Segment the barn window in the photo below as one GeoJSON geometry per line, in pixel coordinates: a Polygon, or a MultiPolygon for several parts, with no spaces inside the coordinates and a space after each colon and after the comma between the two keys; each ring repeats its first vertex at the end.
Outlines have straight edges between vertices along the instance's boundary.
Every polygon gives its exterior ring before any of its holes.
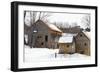
{"type": "Polygon", "coordinates": [[[43,43],[42,41],[41,45],[45,44],[43,43]]]}
{"type": "Polygon", "coordinates": [[[66,46],[69,47],[69,45],[66,46]]]}
{"type": "Polygon", "coordinates": [[[80,34],[80,37],[82,37],[82,34],[80,34]]]}
{"type": "Polygon", "coordinates": [[[84,51],[80,51],[80,54],[84,54],[84,51]]]}
{"type": "Polygon", "coordinates": [[[39,38],[39,37],[40,36],[36,37],[39,38]]]}
{"type": "Polygon", "coordinates": [[[36,37],[39,38],[43,38],[40,36],[36,37]]]}
{"type": "Polygon", "coordinates": [[[45,41],[48,42],[48,36],[46,35],[45,37],[45,41]]]}
{"type": "Polygon", "coordinates": [[[87,46],[87,43],[84,43],[85,46],[87,46]]]}

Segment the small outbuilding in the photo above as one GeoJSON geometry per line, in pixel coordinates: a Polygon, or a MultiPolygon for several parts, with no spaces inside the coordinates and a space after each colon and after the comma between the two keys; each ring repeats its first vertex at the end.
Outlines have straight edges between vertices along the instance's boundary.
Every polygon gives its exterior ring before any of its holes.
{"type": "Polygon", "coordinates": [[[62,54],[71,54],[75,53],[75,43],[74,38],[75,34],[70,34],[64,33],[59,39],[58,44],[59,42],[59,53],[62,54]]]}
{"type": "Polygon", "coordinates": [[[88,55],[90,56],[90,32],[86,32],[84,31],[83,33],[83,31],[79,33],[78,34],[75,38],[76,50],[77,53],[88,55]]]}

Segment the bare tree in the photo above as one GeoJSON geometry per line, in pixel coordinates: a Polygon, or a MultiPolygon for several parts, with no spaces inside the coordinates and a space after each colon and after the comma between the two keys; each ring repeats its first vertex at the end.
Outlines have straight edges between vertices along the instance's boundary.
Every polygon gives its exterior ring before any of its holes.
{"type": "Polygon", "coordinates": [[[24,18],[25,20],[26,12],[26,11],[24,11],[24,18]]]}
{"type": "Polygon", "coordinates": [[[48,16],[49,17],[52,15],[50,13],[42,12],[30,11],[25,11],[24,14],[24,19],[25,21],[26,14],[27,13],[29,13],[29,17],[26,21],[30,23],[26,23],[29,24],[30,24],[30,28],[31,26],[32,25],[38,20],[43,20],[45,22],[49,22],[48,16]]]}
{"type": "MultiPolygon", "coordinates": [[[[24,33],[24,35],[24,44],[26,45],[27,44],[25,38],[26,40],[25,35],[24,33]]],[[[25,20],[26,12],[25,10],[24,15],[24,20],[25,20]]],[[[25,30],[25,28],[27,27],[24,27],[24,32],[25,30]]],[[[24,22],[24,26],[25,26],[25,21],[24,22]]]]}
{"type": "Polygon", "coordinates": [[[64,22],[63,24],[63,28],[68,28],[69,27],[69,23],[68,22],[64,22]]]}
{"type": "Polygon", "coordinates": [[[86,15],[82,18],[82,22],[85,26],[85,28],[90,28],[90,15],[86,15]]]}
{"type": "Polygon", "coordinates": [[[53,24],[57,27],[59,28],[58,24],[56,23],[58,22],[54,22],[51,24],[53,24]]]}
{"type": "Polygon", "coordinates": [[[36,18],[37,12],[31,11],[24,11],[24,41],[25,45],[27,45],[31,46],[32,41],[31,37],[32,39],[32,34],[30,33],[32,33],[31,29],[32,25],[36,22],[36,18]],[[27,38],[25,37],[27,34],[27,38]],[[28,17],[27,15],[28,13],[28,17]],[[27,41],[26,42],[26,40],[27,40],[27,41]]]}
{"type": "Polygon", "coordinates": [[[77,23],[78,22],[74,22],[71,24],[71,28],[72,27],[78,26],[77,23]]]}
{"type": "Polygon", "coordinates": [[[53,24],[57,26],[59,28],[66,29],[64,28],[69,28],[69,26],[70,26],[68,22],[54,22],[53,24]]]}
{"type": "Polygon", "coordinates": [[[39,18],[37,19],[42,20],[47,23],[48,22],[49,22],[48,16],[49,17],[52,15],[50,13],[42,12],[39,13],[39,18]]]}
{"type": "Polygon", "coordinates": [[[33,38],[33,26],[31,26],[35,24],[34,23],[38,20],[43,20],[45,22],[49,22],[48,17],[51,15],[49,13],[41,12],[38,14],[38,12],[32,11],[25,11],[24,13],[24,26],[25,24],[24,29],[24,33],[25,31],[24,38],[24,43],[27,44],[32,48],[33,38]],[[28,43],[26,43],[26,40],[25,35],[29,36],[28,37],[28,43]],[[27,19],[26,14],[27,12],[29,14],[27,19]],[[36,17],[40,16],[39,17],[39,18],[36,17]],[[25,20],[26,22],[28,23],[25,23],[25,20]],[[26,17],[26,20],[25,19],[26,17]],[[27,21],[27,20],[28,20],[29,21],[27,21]]]}
{"type": "Polygon", "coordinates": [[[30,22],[32,26],[36,21],[37,12],[31,11],[30,13],[30,17],[31,21],[30,22]]]}
{"type": "Polygon", "coordinates": [[[61,28],[62,28],[62,23],[60,22],[55,22],[53,23],[56,27],[61,28]]]}

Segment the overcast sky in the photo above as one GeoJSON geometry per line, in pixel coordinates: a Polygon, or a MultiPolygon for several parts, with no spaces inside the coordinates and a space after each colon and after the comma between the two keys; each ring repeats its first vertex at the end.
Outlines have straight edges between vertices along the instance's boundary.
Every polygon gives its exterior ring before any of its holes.
{"type": "MultiPolygon", "coordinates": [[[[47,13],[51,15],[48,17],[49,22],[52,23],[56,22],[59,23],[59,22],[62,23],[66,23],[66,22],[70,24],[71,25],[73,24],[71,23],[76,23],[83,28],[84,28],[84,26],[82,22],[82,18],[87,15],[89,14],[84,14],[76,13],[78,14],[74,13],[59,13],[47,12],[47,13]]],[[[30,13],[28,12],[26,13],[25,22],[26,24],[30,24],[30,13]]],[[[39,15],[38,17],[39,13],[38,11],[36,19],[37,17],[38,19],[39,15]]]]}

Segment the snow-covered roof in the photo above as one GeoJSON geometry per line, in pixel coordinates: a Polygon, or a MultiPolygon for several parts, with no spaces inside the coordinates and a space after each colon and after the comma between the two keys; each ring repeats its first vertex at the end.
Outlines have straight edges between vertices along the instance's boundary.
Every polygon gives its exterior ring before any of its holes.
{"type": "Polygon", "coordinates": [[[58,42],[61,43],[72,43],[73,41],[73,37],[77,35],[77,34],[64,33],[63,32],[61,37],[60,37],[58,42]]]}
{"type": "Polygon", "coordinates": [[[62,33],[62,36],[75,36],[79,33],[62,33]]]}
{"type": "Polygon", "coordinates": [[[69,36],[64,36],[60,37],[58,42],[61,43],[72,43],[73,41],[73,37],[69,36]]]}
{"type": "Polygon", "coordinates": [[[83,32],[90,40],[91,35],[90,32],[83,31],[83,32]]]}
{"type": "Polygon", "coordinates": [[[42,20],[37,20],[37,22],[41,22],[46,25],[52,30],[60,32],[63,32],[53,24],[50,23],[46,23],[42,20]]]}
{"type": "Polygon", "coordinates": [[[47,26],[53,30],[60,32],[63,32],[53,24],[47,23],[47,26]]]}

